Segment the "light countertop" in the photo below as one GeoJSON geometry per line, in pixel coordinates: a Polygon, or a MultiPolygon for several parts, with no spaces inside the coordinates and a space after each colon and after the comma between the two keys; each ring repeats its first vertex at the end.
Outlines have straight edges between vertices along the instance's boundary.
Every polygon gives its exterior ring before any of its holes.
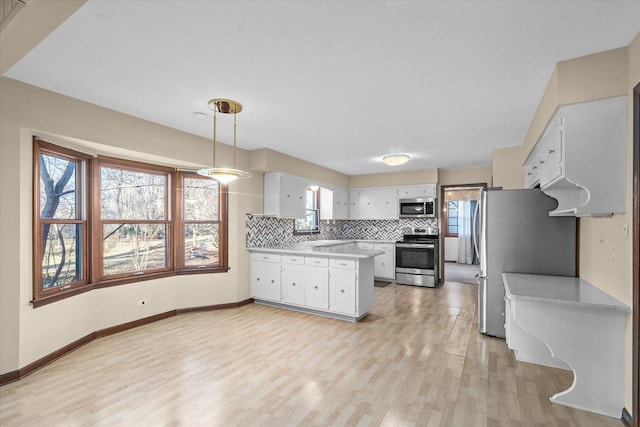
{"type": "Polygon", "coordinates": [[[626,312],[631,312],[629,307],[583,279],[572,277],[537,275],[516,273],[502,273],[505,290],[505,294],[508,298],[516,300],[526,300],[593,309],[610,310],[626,312]]]}
{"type": "MultiPolygon", "coordinates": [[[[346,258],[370,258],[384,254],[384,251],[376,250],[361,249],[354,247],[355,243],[363,241],[349,240],[319,240],[317,241],[312,241],[282,245],[270,247],[247,247],[246,249],[251,252],[312,255],[346,258]]],[[[388,243],[390,242],[377,241],[375,243],[388,243]]]]}

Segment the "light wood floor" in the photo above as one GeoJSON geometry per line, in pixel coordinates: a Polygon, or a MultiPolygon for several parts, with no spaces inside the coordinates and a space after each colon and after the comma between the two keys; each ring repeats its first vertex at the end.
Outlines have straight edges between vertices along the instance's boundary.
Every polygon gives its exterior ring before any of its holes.
{"type": "Polygon", "coordinates": [[[364,321],[354,324],[253,304],[236,309],[180,315],[92,342],[22,380],[0,388],[0,424],[4,426],[422,426],[564,426],[624,426],[621,421],[549,403],[549,396],[570,386],[572,373],[515,361],[503,340],[484,336],[477,333],[476,286],[449,282],[436,289],[394,285],[375,289],[375,307],[364,321]]]}

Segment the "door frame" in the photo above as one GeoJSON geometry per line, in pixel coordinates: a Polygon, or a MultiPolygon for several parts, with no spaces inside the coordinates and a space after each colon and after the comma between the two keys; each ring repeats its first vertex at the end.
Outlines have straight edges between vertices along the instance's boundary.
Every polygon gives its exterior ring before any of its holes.
{"type": "Polygon", "coordinates": [[[439,270],[443,284],[445,280],[445,237],[444,222],[445,196],[446,190],[470,188],[479,188],[483,190],[487,190],[487,183],[470,183],[468,184],[460,184],[440,185],[440,205],[438,214],[440,230],[440,254],[439,270]]]}

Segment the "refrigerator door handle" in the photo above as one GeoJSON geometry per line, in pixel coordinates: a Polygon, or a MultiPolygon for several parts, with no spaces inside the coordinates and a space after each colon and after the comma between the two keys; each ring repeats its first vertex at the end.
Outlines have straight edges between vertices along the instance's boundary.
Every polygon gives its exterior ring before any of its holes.
{"type": "Polygon", "coordinates": [[[472,237],[473,243],[476,253],[479,257],[480,252],[479,251],[478,241],[479,237],[479,232],[478,228],[479,222],[479,216],[478,218],[479,213],[480,203],[476,203],[476,205],[474,211],[472,223],[472,237]]]}

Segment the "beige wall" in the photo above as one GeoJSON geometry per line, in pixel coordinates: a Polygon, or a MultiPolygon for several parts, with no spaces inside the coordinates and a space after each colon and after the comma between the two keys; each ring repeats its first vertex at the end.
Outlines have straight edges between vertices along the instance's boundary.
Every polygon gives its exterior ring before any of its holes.
{"type": "MultiPolygon", "coordinates": [[[[245,249],[245,213],[262,210],[262,174],[230,185],[229,210],[229,273],[172,277],[95,290],[35,309],[31,308],[31,243],[32,135],[46,136],[56,141],[84,147],[146,161],[155,161],[181,167],[201,167],[200,161],[211,157],[212,144],[209,140],[155,124],[5,78],[0,78],[0,115],[2,124],[0,131],[0,374],[16,370],[94,331],[174,309],[236,302],[249,298],[249,257],[245,249]],[[136,307],[137,299],[148,299],[149,305],[136,307]],[[49,333],[51,325],[55,325],[55,333],[49,333]]],[[[217,153],[222,164],[232,162],[232,147],[219,143],[217,153]]],[[[246,168],[249,162],[248,153],[238,150],[238,166],[246,168]]]]}
{"type": "Polygon", "coordinates": [[[438,183],[438,169],[425,169],[419,170],[392,172],[385,173],[357,175],[349,177],[349,188],[355,188],[378,187],[434,183],[438,183]]]}
{"type": "Polygon", "coordinates": [[[252,170],[263,172],[281,172],[297,176],[305,177],[320,183],[325,183],[340,186],[346,188],[349,186],[349,177],[341,173],[270,149],[260,149],[250,152],[250,166],[252,170]]]}
{"type": "Polygon", "coordinates": [[[492,175],[494,187],[501,187],[505,189],[519,189],[524,187],[524,169],[520,163],[522,146],[502,148],[493,151],[492,160],[492,175]]]}
{"type": "Polygon", "coordinates": [[[463,168],[457,169],[439,169],[439,185],[454,185],[465,184],[486,183],[488,187],[492,186],[492,179],[491,175],[492,171],[490,166],[484,167],[463,168]]]}

